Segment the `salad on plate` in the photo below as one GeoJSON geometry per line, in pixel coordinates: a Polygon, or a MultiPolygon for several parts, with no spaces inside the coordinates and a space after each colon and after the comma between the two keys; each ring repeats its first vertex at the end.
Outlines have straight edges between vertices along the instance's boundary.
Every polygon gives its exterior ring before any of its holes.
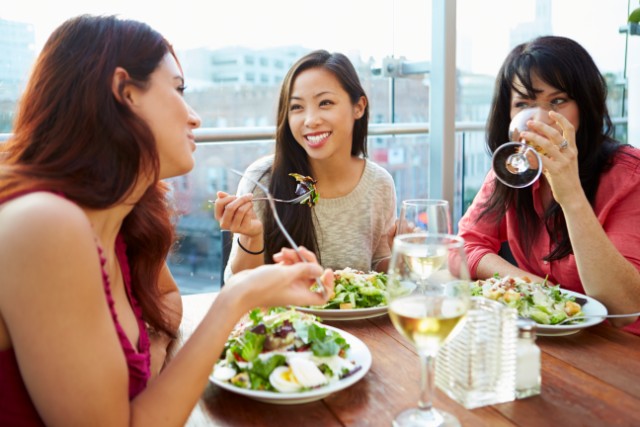
{"type": "Polygon", "coordinates": [[[328,310],[336,309],[345,310],[383,307],[387,307],[387,277],[386,273],[372,272],[367,273],[349,268],[334,271],[334,294],[326,304],[319,306],[311,306],[315,309],[328,310]]]}
{"type": "MultiPolygon", "coordinates": [[[[542,325],[555,325],[568,319],[583,316],[582,306],[576,301],[576,297],[568,293],[563,292],[559,285],[551,286],[545,283],[534,283],[527,277],[520,278],[507,276],[501,278],[497,273],[494,277],[484,280],[479,280],[473,283],[471,289],[472,296],[479,296],[498,301],[517,310],[519,316],[529,318],[542,325]]],[[[574,322],[583,321],[578,319],[574,322]]],[[[564,325],[572,323],[568,322],[564,325]]]]}
{"type": "Polygon", "coordinates": [[[226,344],[221,358],[214,367],[212,377],[242,389],[288,393],[298,393],[317,389],[337,382],[352,375],[362,368],[347,357],[349,344],[339,333],[318,323],[315,316],[290,309],[277,308],[265,313],[258,309],[252,311],[247,321],[238,325],[231,334],[226,344]]]}

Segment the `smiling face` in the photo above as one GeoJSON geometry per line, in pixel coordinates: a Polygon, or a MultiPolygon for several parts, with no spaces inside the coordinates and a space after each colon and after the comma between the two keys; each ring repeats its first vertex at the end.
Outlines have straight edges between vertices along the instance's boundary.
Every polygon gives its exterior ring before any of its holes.
{"type": "Polygon", "coordinates": [[[309,157],[316,160],[330,159],[336,157],[347,158],[351,156],[354,122],[364,114],[366,99],[362,96],[354,106],[349,96],[333,73],[323,68],[311,68],[300,73],[296,78],[293,84],[289,101],[288,120],[291,132],[298,144],[303,147],[309,157]]]}
{"type": "Polygon", "coordinates": [[[579,124],[579,109],[576,102],[565,93],[558,89],[546,83],[536,75],[532,73],[531,81],[536,94],[535,99],[531,99],[524,95],[527,91],[523,84],[516,78],[514,83],[514,87],[519,90],[512,90],[511,94],[510,117],[513,119],[515,115],[524,110],[535,107],[540,107],[540,113],[535,115],[534,120],[538,120],[555,127],[560,131],[563,131],[549,119],[548,110],[552,110],[561,114],[568,119],[577,131],[579,124]]]}
{"type": "Polygon", "coordinates": [[[181,70],[172,54],[168,53],[163,59],[158,67],[151,75],[149,85],[145,90],[135,91],[135,112],[147,123],[155,139],[160,162],[160,179],[181,175],[190,171],[194,165],[193,152],[196,146],[193,130],[199,127],[201,122],[199,117],[183,98],[184,87],[184,81],[181,70]]]}

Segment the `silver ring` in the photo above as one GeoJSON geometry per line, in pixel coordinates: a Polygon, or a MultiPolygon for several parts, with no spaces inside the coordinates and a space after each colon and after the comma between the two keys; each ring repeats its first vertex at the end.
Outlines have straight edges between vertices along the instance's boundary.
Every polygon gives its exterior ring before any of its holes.
{"type": "Polygon", "coordinates": [[[567,148],[569,144],[569,143],[566,139],[562,139],[564,140],[560,143],[559,148],[561,151],[567,148]]]}

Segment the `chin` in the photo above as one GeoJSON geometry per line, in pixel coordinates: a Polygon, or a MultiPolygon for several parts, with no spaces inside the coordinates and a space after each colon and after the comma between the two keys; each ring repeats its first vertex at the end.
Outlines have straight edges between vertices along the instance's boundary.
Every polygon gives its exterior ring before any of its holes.
{"type": "Polygon", "coordinates": [[[193,170],[195,163],[192,157],[191,162],[179,165],[173,165],[173,167],[165,169],[160,171],[160,179],[166,179],[181,176],[186,174],[193,170]]]}

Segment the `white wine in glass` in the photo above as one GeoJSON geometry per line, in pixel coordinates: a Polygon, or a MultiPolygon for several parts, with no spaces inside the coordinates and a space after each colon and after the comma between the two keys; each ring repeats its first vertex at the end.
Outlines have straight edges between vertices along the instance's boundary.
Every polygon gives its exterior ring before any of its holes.
{"type": "MultiPolygon", "coordinates": [[[[439,247],[430,247],[427,251],[405,255],[407,264],[409,264],[410,270],[416,275],[418,280],[422,279],[426,279],[430,277],[432,273],[440,269],[446,261],[447,253],[445,248],[439,247]]],[[[420,286],[426,282],[419,281],[420,286]]]]}
{"type": "Polygon", "coordinates": [[[422,362],[421,390],[417,408],[409,409],[399,414],[395,419],[393,425],[398,427],[417,426],[460,426],[459,422],[453,415],[433,408],[432,403],[435,358],[441,346],[461,328],[470,304],[469,276],[463,249],[464,241],[455,235],[445,234],[414,233],[396,236],[393,247],[387,288],[389,293],[389,315],[396,329],[415,346],[422,362]]]}
{"type": "Polygon", "coordinates": [[[418,232],[425,232],[441,234],[450,234],[452,230],[450,208],[447,200],[435,199],[408,199],[402,201],[396,234],[397,235],[418,232]]]}

